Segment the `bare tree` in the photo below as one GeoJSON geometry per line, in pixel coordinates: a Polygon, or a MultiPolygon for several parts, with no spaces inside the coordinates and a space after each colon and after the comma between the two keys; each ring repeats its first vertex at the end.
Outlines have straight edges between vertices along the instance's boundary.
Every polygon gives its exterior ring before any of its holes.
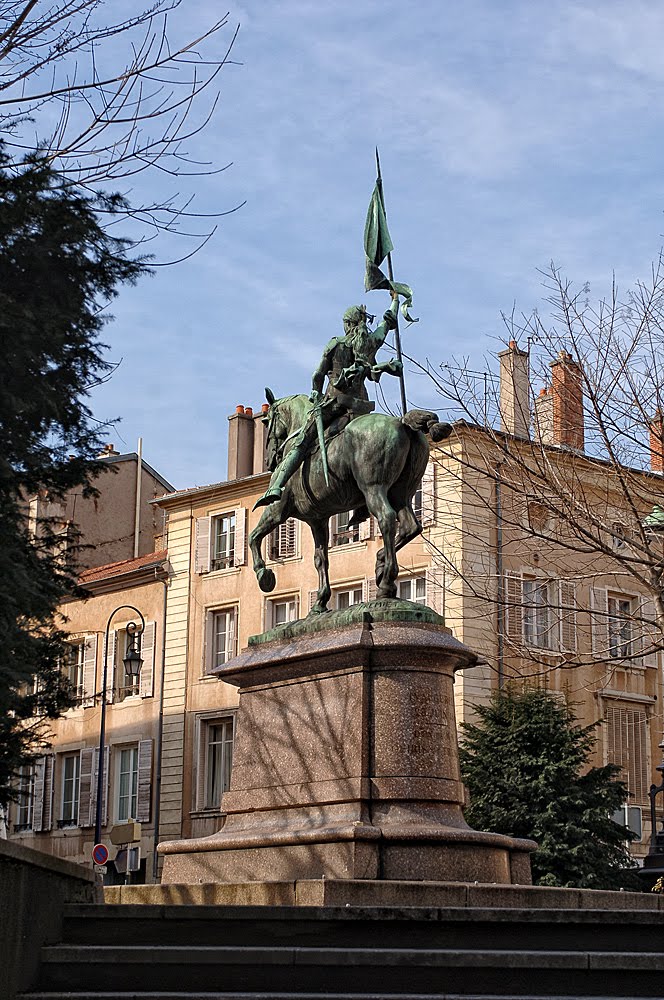
{"type": "MultiPolygon", "coordinates": [[[[543,670],[597,663],[599,653],[608,662],[656,663],[657,650],[664,647],[664,532],[657,516],[664,501],[663,472],[664,354],[664,262],[660,257],[649,277],[621,297],[614,279],[610,296],[592,305],[588,286],[576,289],[553,264],[544,275],[548,313],[504,316],[507,333],[499,374],[470,371],[466,362],[420,365],[457,417],[456,436],[438,448],[440,473],[461,483],[475,515],[464,517],[465,549],[481,553],[472,565],[462,558],[452,568],[480,613],[495,619],[499,660],[511,654],[543,670]],[[533,576],[514,569],[527,564],[533,576]],[[483,557],[486,571],[476,572],[483,557]]],[[[439,538],[440,558],[450,558],[439,538]]],[[[449,510],[450,531],[455,511],[449,510]]]]}
{"type": "Polygon", "coordinates": [[[17,167],[26,155],[38,151],[67,182],[91,192],[103,185],[124,186],[130,215],[153,232],[168,230],[202,237],[202,232],[186,233],[190,225],[196,230],[204,217],[209,232],[211,215],[204,216],[192,211],[190,194],[175,190],[165,196],[142,198],[130,190],[138,174],[148,170],[174,179],[223,170],[227,167],[197,160],[190,147],[212,117],[217,104],[220,71],[228,64],[238,28],[230,29],[228,13],[192,37],[171,37],[171,20],[178,15],[182,0],[158,0],[137,12],[108,23],[109,7],[101,0],[0,0],[0,137],[17,167]]]}

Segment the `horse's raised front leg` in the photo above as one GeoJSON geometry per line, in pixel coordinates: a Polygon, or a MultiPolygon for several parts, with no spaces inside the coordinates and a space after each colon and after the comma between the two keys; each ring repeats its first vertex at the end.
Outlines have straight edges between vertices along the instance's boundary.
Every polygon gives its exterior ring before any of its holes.
{"type": "Polygon", "coordinates": [[[315,614],[326,612],[331,594],[331,589],[329,579],[329,559],[328,555],[329,533],[329,522],[328,517],[310,524],[314,542],[314,564],[318,572],[319,585],[317,599],[310,613],[315,614]]]}
{"type": "Polygon", "coordinates": [[[383,548],[377,553],[376,568],[377,596],[381,598],[394,598],[397,593],[396,580],[398,573],[398,565],[396,555],[396,536],[397,516],[387,497],[387,493],[384,487],[373,487],[365,491],[365,497],[368,509],[377,519],[383,540],[383,548]]]}
{"type": "Polygon", "coordinates": [[[275,575],[272,569],[266,566],[262,553],[262,540],[267,536],[286,519],[284,502],[278,502],[265,507],[258,523],[249,536],[249,547],[252,554],[253,567],[260,588],[263,592],[268,593],[275,589],[276,582],[275,575]]]}

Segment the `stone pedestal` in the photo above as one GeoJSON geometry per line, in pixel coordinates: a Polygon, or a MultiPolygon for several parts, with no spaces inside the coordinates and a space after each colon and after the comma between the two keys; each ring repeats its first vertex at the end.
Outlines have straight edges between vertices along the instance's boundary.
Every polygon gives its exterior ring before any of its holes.
{"type": "Polygon", "coordinates": [[[415,621],[376,621],[365,611],[364,621],[253,646],[218,671],[218,677],[241,688],[231,784],[221,803],[227,819],[221,832],[203,839],[162,843],[158,848],[164,859],[162,883],[237,882],[309,879],[418,880],[529,884],[532,842],[471,830],[463,819],[453,695],[453,670],[474,664],[476,655],[454,639],[444,625],[415,621]]]}

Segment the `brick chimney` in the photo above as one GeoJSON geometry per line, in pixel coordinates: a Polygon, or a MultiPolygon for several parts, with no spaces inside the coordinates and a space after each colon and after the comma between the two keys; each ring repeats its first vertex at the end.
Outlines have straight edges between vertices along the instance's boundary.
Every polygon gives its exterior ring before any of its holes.
{"type": "Polygon", "coordinates": [[[228,481],[244,478],[253,474],[254,452],[254,421],[252,409],[238,404],[235,413],[229,416],[228,461],[228,481]]]}
{"type": "Polygon", "coordinates": [[[516,342],[512,340],[506,350],[499,353],[500,367],[500,404],[501,432],[527,439],[530,433],[530,416],[529,357],[528,352],[519,349],[516,342]]]}
{"type": "Polygon", "coordinates": [[[262,407],[262,412],[253,416],[254,424],[254,442],[253,471],[255,475],[267,471],[267,458],[266,454],[267,436],[267,427],[263,425],[262,420],[265,415],[269,410],[269,404],[265,403],[262,407]]]}
{"type": "Polygon", "coordinates": [[[584,451],[584,423],[582,379],[580,366],[567,351],[562,350],[551,364],[552,376],[551,392],[553,399],[553,444],[580,452],[584,451]]]}
{"type": "Polygon", "coordinates": [[[662,474],[664,471],[664,414],[658,410],[649,425],[650,443],[650,467],[652,472],[662,474]]]}

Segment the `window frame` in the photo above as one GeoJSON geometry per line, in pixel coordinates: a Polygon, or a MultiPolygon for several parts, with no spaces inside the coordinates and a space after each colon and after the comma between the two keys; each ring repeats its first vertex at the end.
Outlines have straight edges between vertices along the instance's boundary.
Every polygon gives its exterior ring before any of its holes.
{"type": "MultiPolygon", "coordinates": [[[[224,605],[207,609],[205,621],[205,638],[204,667],[203,676],[210,676],[215,668],[225,664],[237,654],[238,647],[239,607],[236,603],[229,605],[224,605]],[[216,628],[216,618],[221,615],[230,615],[232,623],[232,641],[230,650],[226,650],[223,661],[217,662],[216,638],[219,634],[216,628]]],[[[224,634],[228,635],[231,630],[227,627],[224,634]]]]}
{"type": "MultiPolygon", "coordinates": [[[[130,685],[126,683],[128,676],[123,662],[126,655],[130,635],[125,624],[115,629],[115,641],[113,671],[116,682],[114,686],[113,701],[118,704],[132,698],[140,697],[141,691],[140,674],[135,683],[130,685]],[[124,683],[120,684],[120,678],[124,683]]],[[[142,644],[143,634],[136,634],[136,645],[140,655],[142,653],[142,644]]]]}
{"type": "Polygon", "coordinates": [[[635,634],[634,609],[634,598],[629,595],[607,590],[607,658],[611,660],[632,660],[637,653],[636,644],[638,640],[635,634]],[[621,609],[619,605],[626,605],[626,609],[621,609]],[[627,636],[621,634],[627,628],[627,636]],[[611,604],[618,605],[613,611],[611,604]]]}
{"type": "Polygon", "coordinates": [[[427,585],[426,572],[416,574],[397,580],[397,595],[398,599],[404,600],[423,605],[427,605],[427,585]],[[406,597],[401,593],[402,589],[407,583],[411,592],[410,596],[406,597]],[[422,584],[422,594],[417,596],[418,584],[422,584]],[[415,596],[411,595],[415,589],[415,596]]]}
{"type": "Polygon", "coordinates": [[[80,813],[81,761],[80,751],[60,754],[60,816],[57,822],[58,829],[79,827],[80,813]],[[73,774],[67,775],[69,763],[73,764],[73,774]],[[70,785],[72,793],[70,797],[67,795],[70,785]],[[69,804],[69,815],[64,815],[69,804]]]}
{"type": "Polygon", "coordinates": [[[70,683],[78,703],[85,697],[84,679],[86,642],[85,638],[67,641],[66,661],[61,670],[70,683]],[[76,653],[76,660],[75,664],[76,676],[76,682],[73,681],[71,676],[73,663],[72,664],[74,650],[76,653]]]}
{"type": "Polygon", "coordinates": [[[364,602],[364,588],[362,583],[357,584],[335,587],[332,591],[332,595],[334,602],[335,610],[343,611],[364,602]],[[357,595],[359,593],[359,600],[349,601],[348,606],[340,607],[339,602],[339,598],[345,595],[357,595]]]}
{"type": "Polygon", "coordinates": [[[298,620],[299,610],[299,594],[293,594],[267,599],[267,612],[268,628],[275,628],[298,620]],[[292,607],[293,613],[291,617],[286,617],[284,621],[280,622],[276,621],[276,609],[281,606],[292,607]]]}
{"type": "Polygon", "coordinates": [[[330,543],[330,548],[338,548],[347,545],[355,544],[360,542],[360,527],[359,523],[349,528],[348,523],[354,511],[350,511],[340,512],[332,516],[331,520],[330,543]],[[344,517],[344,521],[340,520],[344,517]]]}
{"type": "Polygon", "coordinates": [[[522,578],[522,624],[523,644],[531,648],[550,652],[554,652],[558,649],[555,641],[555,629],[557,621],[552,604],[551,594],[554,581],[547,577],[528,576],[524,574],[522,578]],[[527,591],[532,587],[532,595],[543,596],[543,600],[531,600],[527,591]]]}
{"type": "Polygon", "coordinates": [[[236,510],[217,513],[210,516],[210,571],[215,572],[232,568],[235,564],[236,539],[237,535],[237,519],[236,510]],[[224,520],[232,522],[225,533],[227,538],[224,554],[220,556],[218,545],[219,538],[225,532],[219,530],[218,526],[223,524],[224,520]]]}
{"type": "Polygon", "coordinates": [[[234,744],[236,733],[236,711],[227,711],[199,716],[197,722],[198,727],[196,771],[197,777],[195,789],[194,811],[217,815],[221,814],[221,799],[230,786],[230,779],[232,771],[234,744]],[[210,749],[212,745],[221,746],[221,791],[218,804],[211,804],[214,781],[213,774],[210,768],[210,749]],[[230,741],[226,738],[212,744],[210,735],[214,728],[230,725],[230,741]],[[227,761],[227,748],[230,742],[230,761],[227,761]]]}
{"type": "Polygon", "coordinates": [[[13,825],[13,832],[19,832],[32,829],[34,809],[35,768],[33,763],[21,765],[18,770],[17,795],[15,806],[15,819],[13,825]]]}
{"type": "Polygon", "coordinates": [[[115,760],[114,765],[114,808],[113,812],[117,823],[124,823],[132,821],[136,821],[138,809],[139,759],[139,750],[138,743],[128,743],[130,744],[114,745],[113,750],[115,760]],[[122,766],[123,756],[127,753],[132,753],[130,770],[123,771],[122,766]],[[129,788],[126,794],[122,793],[122,774],[129,774],[129,788]],[[126,817],[121,812],[120,804],[122,799],[127,799],[128,806],[126,817]],[[131,807],[133,803],[134,810],[132,815],[131,807]]]}

